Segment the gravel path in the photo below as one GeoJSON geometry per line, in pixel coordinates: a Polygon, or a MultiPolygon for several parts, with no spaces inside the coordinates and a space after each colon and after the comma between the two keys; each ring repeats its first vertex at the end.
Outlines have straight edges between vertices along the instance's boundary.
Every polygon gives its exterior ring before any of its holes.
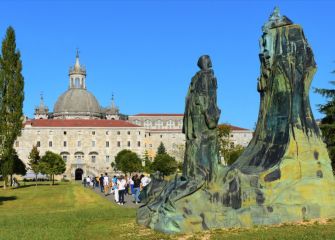
{"type": "MultiPolygon", "coordinates": [[[[121,207],[132,208],[137,208],[141,205],[140,204],[136,204],[132,201],[134,201],[134,197],[132,195],[126,194],[124,198],[125,200],[125,204],[123,205],[121,205],[121,207]]],[[[110,194],[106,196],[105,195],[105,194],[100,191],[100,187],[92,189],[91,187],[90,189],[100,195],[112,202],[114,204],[118,204],[115,201],[114,194],[110,194]]]]}

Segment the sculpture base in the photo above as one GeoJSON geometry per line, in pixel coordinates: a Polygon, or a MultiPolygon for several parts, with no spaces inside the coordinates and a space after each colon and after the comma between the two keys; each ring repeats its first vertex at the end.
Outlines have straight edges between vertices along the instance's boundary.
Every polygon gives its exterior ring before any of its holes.
{"type": "MultiPolygon", "coordinates": [[[[229,168],[221,168],[215,180],[207,185],[198,181],[198,185],[185,182],[179,180],[171,181],[166,187],[167,191],[138,210],[138,223],[159,231],[167,233],[183,233],[194,232],[216,228],[247,227],[258,225],[266,225],[297,222],[319,218],[335,218],[335,182],[327,153],[321,140],[314,138],[307,139],[300,134],[299,144],[299,155],[297,149],[296,141],[291,141],[284,156],[279,164],[263,172],[252,174],[245,174],[237,169],[229,168]],[[193,188],[194,192],[185,193],[185,189],[193,188]]],[[[298,133],[295,138],[299,138],[298,133]]]]}

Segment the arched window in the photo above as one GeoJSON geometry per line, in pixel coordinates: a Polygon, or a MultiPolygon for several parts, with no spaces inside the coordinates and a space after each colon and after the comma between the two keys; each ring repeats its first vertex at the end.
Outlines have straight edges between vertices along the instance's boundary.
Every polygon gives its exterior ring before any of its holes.
{"type": "Polygon", "coordinates": [[[80,79],[79,78],[75,78],[75,88],[80,88],[80,79]]]}

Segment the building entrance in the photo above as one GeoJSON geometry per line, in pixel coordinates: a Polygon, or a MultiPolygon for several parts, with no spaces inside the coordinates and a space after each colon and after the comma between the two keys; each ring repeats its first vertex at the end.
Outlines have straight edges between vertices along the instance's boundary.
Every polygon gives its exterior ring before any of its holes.
{"type": "Polygon", "coordinates": [[[75,180],[82,180],[83,170],[80,168],[79,168],[75,170],[75,180]]]}

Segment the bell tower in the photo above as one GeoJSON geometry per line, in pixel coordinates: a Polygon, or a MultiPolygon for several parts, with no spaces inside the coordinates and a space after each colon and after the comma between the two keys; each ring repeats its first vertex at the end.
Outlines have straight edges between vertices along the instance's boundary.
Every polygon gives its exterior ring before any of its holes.
{"type": "Polygon", "coordinates": [[[69,69],[69,89],[77,88],[80,89],[86,89],[86,69],[85,67],[80,65],[79,58],[79,52],[77,48],[76,54],[76,58],[75,65],[69,69]]]}

